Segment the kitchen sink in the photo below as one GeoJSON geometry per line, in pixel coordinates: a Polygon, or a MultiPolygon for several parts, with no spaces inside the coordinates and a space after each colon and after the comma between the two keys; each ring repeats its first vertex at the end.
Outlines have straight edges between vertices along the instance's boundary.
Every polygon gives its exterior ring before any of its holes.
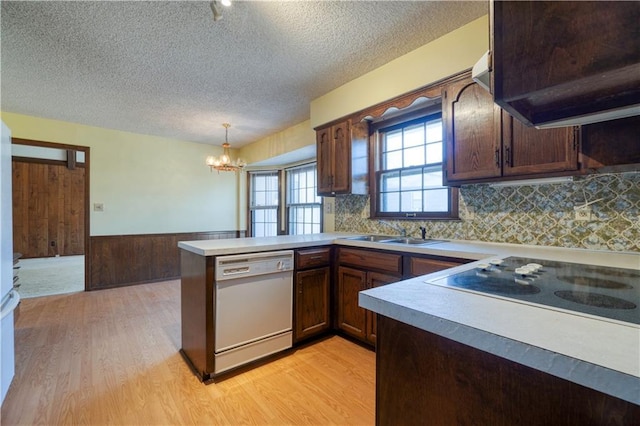
{"type": "Polygon", "coordinates": [[[425,239],[402,237],[404,238],[397,238],[383,241],[381,242],[388,243],[404,244],[413,245],[421,245],[432,244],[442,242],[444,240],[425,239]]]}
{"type": "Polygon", "coordinates": [[[362,236],[352,237],[348,237],[345,239],[361,241],[378,242],[387,242],[399,238],[395,236],[379,235],[366,235],[362,236]]]}
{"type": "Polygon", "coordinates": [[[408,237],[404,237],[381,235],[377,235],[373,234],[371,235],[366,235],[354,237],[347,237],[346,239],[352,240],[385,243],[399,244],[414,245],[422,245],[438,243],[444,240],[424,239],[414,238],[408,237]]]}

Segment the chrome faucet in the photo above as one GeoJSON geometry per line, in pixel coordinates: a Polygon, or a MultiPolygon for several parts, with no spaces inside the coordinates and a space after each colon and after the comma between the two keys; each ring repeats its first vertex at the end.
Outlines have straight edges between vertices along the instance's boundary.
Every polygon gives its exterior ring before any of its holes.
{"type": "Polygon", "coordinates": [[[385,225],[386,225],[396,230],[397,231],[399,231],[402,237],[406,237],[407,235],[407,230],[399,225],[382,220],[378,220],[379,223],[385,225]]]}

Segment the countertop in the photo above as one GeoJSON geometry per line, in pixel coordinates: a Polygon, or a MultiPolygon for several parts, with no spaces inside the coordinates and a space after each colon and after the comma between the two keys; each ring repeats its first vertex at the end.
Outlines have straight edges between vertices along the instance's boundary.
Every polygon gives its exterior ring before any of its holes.
{"type": "Polygon", "coordinates": [[[447,241],[421,246],[371,242],[345,239],[354,234],[324,233],[311,235],[193,241],[179,242],[180,248],[205,256],[213,256],[298,248],[334,244],[467,259],[473,262],[455,268],[379,287],[361,292],[359,298],[360,306],[388,317],[576,383],[640,405],[640,326],[569,313],[498,298],[465,292],[429,284],[424,282],[474,267],[475,262],[489,258],[515,256],[640,270],[640,254],[631,252],[614,252],[467,241],[447,241]]]}

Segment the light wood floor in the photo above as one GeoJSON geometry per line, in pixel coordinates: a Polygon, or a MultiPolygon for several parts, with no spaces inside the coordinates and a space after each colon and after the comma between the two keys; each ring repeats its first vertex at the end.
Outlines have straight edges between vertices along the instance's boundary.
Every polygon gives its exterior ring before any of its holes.
{"type": "Polygon", "coordinates": [[[299,349],[289,355],[214,384],[204,385],[193,375],[180,355],[180,307],[179,280],[123,288],[23,300],[16,326],[16,375],[1,409],[1,425],[28,424],[148,425],[192,424],[215,425],[258,424],[262,425],[317,424],[365,425],[374,423],[375,353],[341,338],[333,337],[299,349]]]}

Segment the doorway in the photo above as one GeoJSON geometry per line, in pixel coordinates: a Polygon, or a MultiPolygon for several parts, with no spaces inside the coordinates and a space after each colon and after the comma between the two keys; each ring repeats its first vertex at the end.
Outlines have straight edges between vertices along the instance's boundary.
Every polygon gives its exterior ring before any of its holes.
{"type": "Polygon", "coordinates": [[[85,261],[89,245],[89,212],[88,208],[89,192],[89,147],[28,140],[14,138],[12,142],[13,220],[14,251],[21,254],[18,291],[22,297],[33,297],[82,291],[86,289],[89,269],[85,261]]]}

